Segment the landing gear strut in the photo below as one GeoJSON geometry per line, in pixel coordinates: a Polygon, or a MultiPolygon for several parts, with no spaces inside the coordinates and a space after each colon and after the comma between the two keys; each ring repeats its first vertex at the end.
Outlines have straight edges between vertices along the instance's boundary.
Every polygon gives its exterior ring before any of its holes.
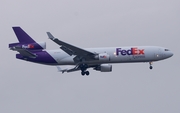
{"type": "Polygon", "coordinates": [[[81,70],[81,74],[82,76],[87,75],[88,76],[90,74],[88,70],[87,72],[86,70],[88,67],[88,65],[86,64],[81,64],[80,66],[81,70]]]}
{"type": "Polygon", "coordinates": [[[150,66],[150,67],[148,68],[153,69],[152,62],[149,62],[150,66]]]}

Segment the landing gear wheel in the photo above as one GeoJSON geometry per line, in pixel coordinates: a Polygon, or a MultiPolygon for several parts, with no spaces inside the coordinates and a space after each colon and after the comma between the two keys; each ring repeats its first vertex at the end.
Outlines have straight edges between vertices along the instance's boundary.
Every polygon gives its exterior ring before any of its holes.
{"type": "Polygon", "coordinates": [[[83,77],[85,74],[85,72],[82,71],[81,74],[83,77]]]}
{"type": "Polygon", "coordinates": [[[87,76],[89,75],[89,71],[87,71],[85,72],[87,76]]]}
{"type": "Polygon", "coordinates": [[[89,71],[82,71],[81,74],[83,77],[86,73],[87,76],[90,74],[89,71]]]}
{"type": "Polygon", "coordinates": [[[89,75],[89,71],[87,71],[85,70],[89,67],[88,66],[87,64],[82,64],[79,66],[81,70],[81,74],[82,76],[87,75],[89,75]]]}
{"type": "Polygon", "coordinates": [[[151,66],[148,68],[153,69],[153,67],[151,66]]]}

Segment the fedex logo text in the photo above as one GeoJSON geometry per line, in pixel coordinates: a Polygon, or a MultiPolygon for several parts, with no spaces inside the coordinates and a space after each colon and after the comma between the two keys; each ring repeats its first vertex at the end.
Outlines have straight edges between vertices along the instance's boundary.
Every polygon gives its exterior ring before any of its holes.
{"type": "Polygon", "coordinates": [[[99,57],[101,58],[108,58],[104,55],[102,56],[99,57]]]}
{"type": "Polygon", "coordinates": [[[125,50],[121,48],[116,48],[116,55],[119,55],[120,54],[124,56],[127,55],[144,55],[144,49],[139,49],[136,47],[132,48],[127,50],[125,50]]]}
{"type": "Polygon", "coordinates": [[[26,45],[22,45],[22,48],[27,49],[33,49],[34,47],[34,45],[30,44],[26,45]]]}

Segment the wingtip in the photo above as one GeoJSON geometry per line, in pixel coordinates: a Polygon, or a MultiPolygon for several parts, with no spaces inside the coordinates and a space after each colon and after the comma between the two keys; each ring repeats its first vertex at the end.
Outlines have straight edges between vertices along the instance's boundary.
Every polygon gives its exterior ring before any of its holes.
{"type": "Polygon", "coordinates": [[[55,39],[53,35],[49,32],[46,32],[49,38],[50,39],[54,40],[55,39]]]}
{"type": "Polygon", "coordinates": [[[60,66],[56,66],[58,71],[60,71],[61,73],[62,70],[60,66]]]}

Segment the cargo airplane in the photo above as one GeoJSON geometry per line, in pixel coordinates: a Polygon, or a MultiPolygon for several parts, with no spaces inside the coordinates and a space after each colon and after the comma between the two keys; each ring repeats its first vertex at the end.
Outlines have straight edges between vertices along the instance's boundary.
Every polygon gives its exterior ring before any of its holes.
{"type": "Polygon", "coordinates": [[[163,47],[153,46],[140,46],[118,47],[112,47],[90,48],[80,48],[62,41],[57,38],[56,38],[49,32],[47,32],[48,37],[54,42],[60,46],[60,49],[56,50],[46,50],[46,43],[44,42],[37,42],[32,39],[26,32],[19,27],[13,27],[13,29],[19,42],[17,43],[13,43],[9,44],[10,51],[11,50],[19,52],[19,54],[16,54],[16,58],[19,59],[27,61],[41,64],[57,66],[58,70],[63,73],[66,72],[71,72],[80,70],[82,75],[87,75],[91,74],[87,70],[88,68],[92,68],[97,71],[104,72],[111,72],[112,70],[112,63],[129,63],[148,62],[150,66],[149,68],[152,69],[152,63],[156,61],[163,60],[173,56],[173,53],[168,49],[163,47]],[[72,65],[75,67],[68,69],[63,69],[58,65],[72,65]]]}

